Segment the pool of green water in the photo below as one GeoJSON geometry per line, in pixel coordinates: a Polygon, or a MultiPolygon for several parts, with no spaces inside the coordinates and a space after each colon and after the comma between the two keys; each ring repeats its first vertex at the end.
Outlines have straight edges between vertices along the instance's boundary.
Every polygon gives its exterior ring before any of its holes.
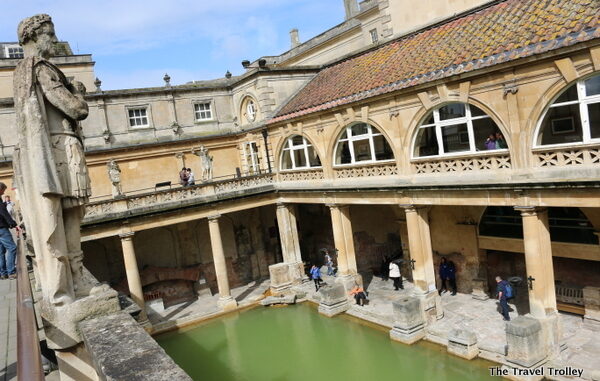
{"type": "Polygon", "coordinates": [[[410,346],[391,341],[386,330],[367,326],[346,315],[329,318],[319,315],[314,306],[305,303],[283,308],[256,308],[203,323],[194,327],[154,337],[165,350],[194,380],[211,381],[272,381],[397,380],[478,380],[491,379],[487,369],[494,364],[481,360],[467,361],[447,354],[445,347],[423,342],[410,346]]]}

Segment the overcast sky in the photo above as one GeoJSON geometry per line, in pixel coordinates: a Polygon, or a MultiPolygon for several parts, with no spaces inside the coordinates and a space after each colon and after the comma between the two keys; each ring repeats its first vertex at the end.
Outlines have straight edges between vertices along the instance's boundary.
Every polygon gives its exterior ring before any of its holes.
{"type": "Polygon", "coordinates": [[[70,43],[74,53],[84,54],[91,53],[96,63],[95,72],[102,81],[103,90],[163,85],[164,72],[170,73],[172,84],[181,84],[187,81],[220,78],[229,70],[236,76],[244,71],[240,63],[244,58],[252,61],[263,55],[277,55],[290,49],[289,29],[299,28],[302,42],[344,21],[343,0],[149,0],[2,0],[2,22],[0,26],[0,41],[17,41],[16,28],[20,20],[37,13],[47,13],[52,16],[59,39],[70,43]]]}

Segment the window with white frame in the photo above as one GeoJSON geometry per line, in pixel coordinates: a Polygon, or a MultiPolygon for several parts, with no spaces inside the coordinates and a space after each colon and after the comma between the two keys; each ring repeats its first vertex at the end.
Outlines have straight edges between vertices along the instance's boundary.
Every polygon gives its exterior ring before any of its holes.
{"type": "Polygon", "coordinates": [[[149,127],[149,120],[147,107],[141,107],[139,108],[129,108],[128,111],[129,125],[133,128],[138,128],[149,127]]]}
{"type": "Polygon", "coordinates": [[[283,170],[287,170],[302,169],[316,167],[321,167],[321,162],[313,146],[304,136],[296,135],[288,138],[283,147],[280,168],[283,170]]]}
{"type": "Polygon", "coordinates": [[[253,100],[252,99],[248,99],[246,103],[246,108],[245,106],[246,111],[246,115],[247,119],[251,122],[255,120],[257,111],[256,106],[253,100]]]}
{"type": "Polygon", "coordinates": [[[600,74],[585,80],[579,80],[562,92],[555,101],[551,104],[540,122],[535,143],[537,147],[543,146],[596,143],[600,142],[600,74]]]}
{"type": "Polygon", "coordinates": [[[199,102],[194,104],[195,120],[198,121],[204,121],[211,120],[213,119],[211,106],[211,102],[206,101],[208,102],[199,102]]]}
{"type": "Polygon", "coordinates": [[[373,29],[369,31],[372,43],[376,43],[378,40],[378,36],[377,29],[373,29]]]}
{"type": "Polygon", "coordinates": [[[5,47],[5,57],[14,59],[23,58],[24,56],[24,52],[22,47],[18,45],[8,45],[6,46],[5,47]]]}
{"type": "Polygon", "coordinates": [[[260,160],[257,143],[253,142],[249,142],[244,145],[244,154],[247,166],[247,170],[249,174],[260,174],[260,160]]]}
{"type": "Polygon", "coordinates": [[[366,123],[362,122],[349,125],[344,130],[337,143],[334,155],[334,161],[335,165],[376,162],[381,161],[392,161],[394,158],[393,152],[385,137],[381,134],[377,128],[366,123]]]}
{"type": "Polygon", "coordinates": [[[418,129],[414,140],[412,153],[414,158],[423,157],[465,154],[491,150],[504,150],[508,148],[505,138],[492,118],[476,106],[464,103],[449,103],[430,112],[418,129]]]}

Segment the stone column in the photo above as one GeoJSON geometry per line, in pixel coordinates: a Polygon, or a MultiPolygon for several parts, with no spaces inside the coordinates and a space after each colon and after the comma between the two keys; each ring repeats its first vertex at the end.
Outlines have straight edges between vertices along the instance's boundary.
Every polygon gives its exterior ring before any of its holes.
{"type": "Polygon", "coordinates": [[[356,260],[355,249],[353,239],[353,232],[351,223],[350,212],[350,205],[344,205],[339,207],[340,213],[340,220],[341,220],[344,237],[345,246],[346,254],[346,261],[348,268],[348,272],[351,274],[357,274],[357,265],[356,260]]]}
{"type": "Polygon", "coordinates": [[[296,284],[301,283],[303,278],[305,278],[304,270],[304,266],[302,262],[301,254],[298,235],[296,216],[296,210],[293,205],[278,203],[276,211],[282,250],[283,262],[288,265],[291,281],[296,284]]]}
{"type": "Polygon", "coordinates": [[[405,210],[408,235],[410,259],[414,261],[413,280],[416,290],[425,294],[436,290],[435,279],[435,275],[428,217],[428,211],[426,207],[420,207],[412,205],[402,205],[405,210]]]}
{"type": "Polygon", "coordinates": [[[128,232],[119,235],[121,242],[128,286],[132,300],[141,308],[141,310],[138,321],[143,324],[148,322],[145,306],[145,304],[140,275],[139,273],[133,240],[134,232],[128,232]]]}
{"type": "Polygon", "coordinates": [[[209,216],[208,219],[209,231],[216,277],[219,291],[219,295],[218,306],[224,310],[228,310],[233,309],[237,306],[237,302],[231,297],[230,291],[226,263],[219,225],[219,221],[220,215],[209,216]]]}
{"type": "Polygon", "coordinates": [[[534,278],[531,282],[532,287],[528,287],[529,291],[529,298],[530,312],[533,317],[540,318],[556,313],[556,299],[550,235],[548,225],[547,209],[534,207],[515,207],[516,210],[521,212],[523,223],[524,247],[527,276],[534,278]]]}
{"type": "Polygon", "coordinates": [[[343,227],[341,219],[341,213],[339,205],[335,204],[329,204],[327,205],[330,209],[331,216],[332,222],[332,228],[333,232],[335,249],[337,250],[337,262],[338,270],[337,274],[341,276],[345,276],[349,275],[349,271],[348,267],[346,249],[346,244],[343,227]]]}
{"type": "Polygon", "coordinates": [[[443,312],[440,299],[436,288],[432,249],[429,225],[428,212],[428,208],[426,207],[411,205],[402,205],[405,211],[408,235],[410,258],[413,268],[412,273],[414,286],[413,294],[420,298],[426,323],[431,323],[443,317],[443,312]]]}
{"type": "Polygon", "coordinates": [[[516,210],[521,212],[523,223],[523,228],[525,259],[528,288],[530,315],[541,323],[541,328],[543,344],[549,354],[559,352],[561,336],[559,317],[557,312],[551,244],[547,212],[547,208],[531,207],[515,207],[516,210]]]}

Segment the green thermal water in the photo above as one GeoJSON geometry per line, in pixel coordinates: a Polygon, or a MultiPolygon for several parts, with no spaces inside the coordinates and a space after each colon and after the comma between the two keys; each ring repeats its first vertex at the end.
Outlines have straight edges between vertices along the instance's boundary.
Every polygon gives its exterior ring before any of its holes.
{"type": "Polygon", "coordinates": [[[410,346],[391,341],[386,331],[364,325],[345,315],[329,318],[319,315],[313,305],[303,304],[281,308],[270,308],[260,307],[237,314],[226,316],[183,331],[168,333],[155,338],[166,351],[194,380],[209,381],[315,381],[358,380],[364,381],[407,380],[488,380],[488,367],[493,364],[479,360],[468,361],[448,355],[445,347],[424,343],[410,346]]]}

